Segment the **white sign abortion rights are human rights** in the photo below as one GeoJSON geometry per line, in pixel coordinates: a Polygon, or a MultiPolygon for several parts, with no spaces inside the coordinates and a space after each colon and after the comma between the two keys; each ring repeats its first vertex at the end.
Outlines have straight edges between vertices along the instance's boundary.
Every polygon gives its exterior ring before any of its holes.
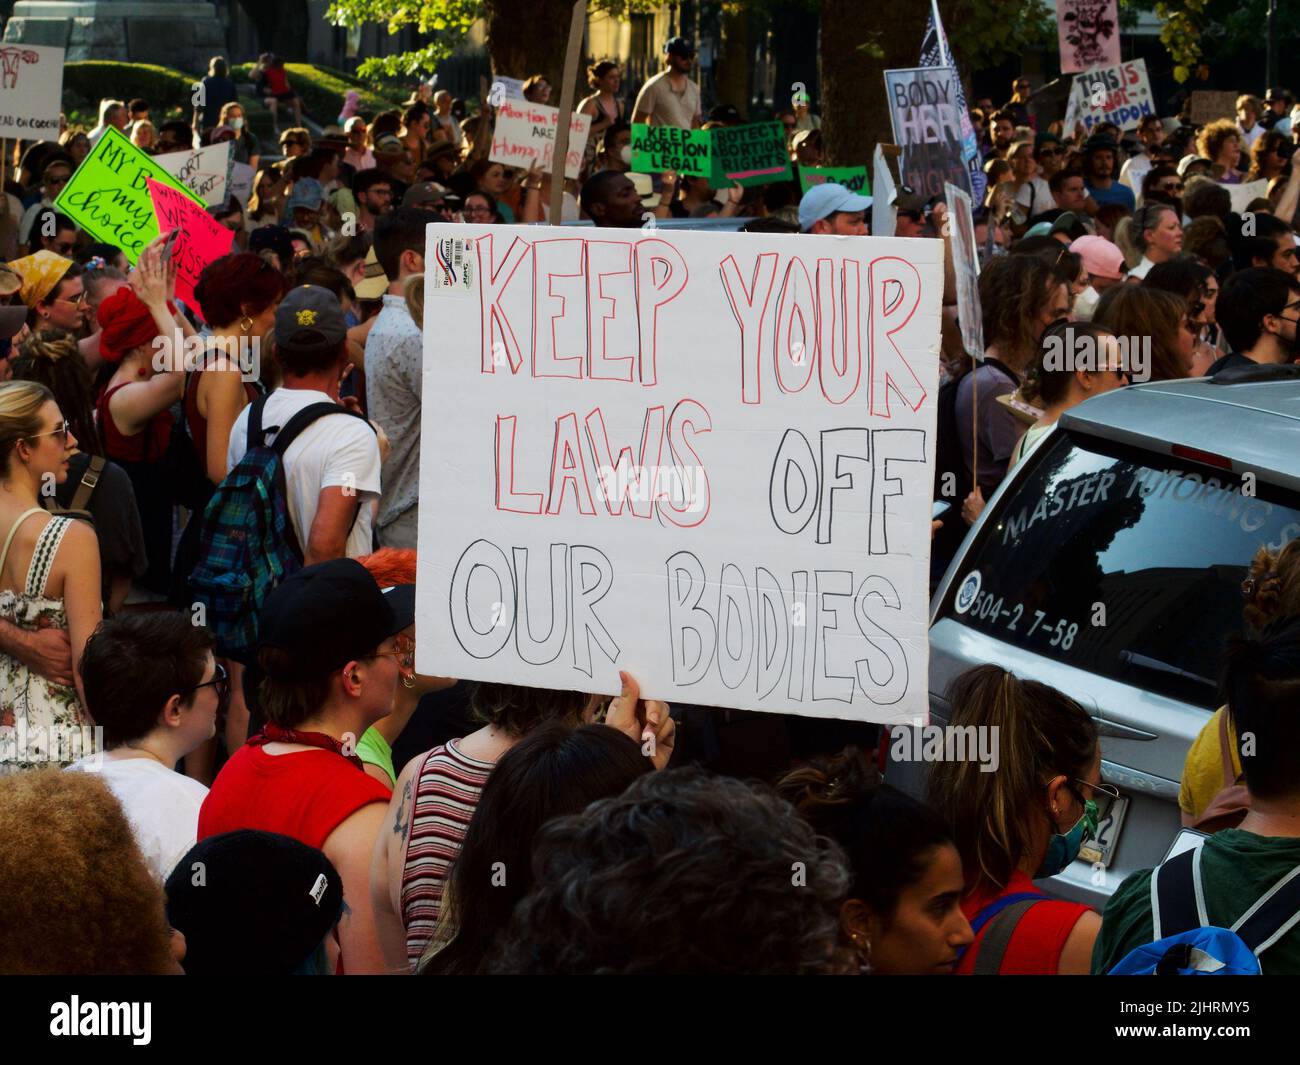
{"type": "Polygon", "coordinates": [[[927,714],[928,575],[943,246],[936,240],[577,228],[433,224],[427,228],[416,667],[421,673],[616,694],[620,668],[631,672],[647,699],[897,724],[927,714]]]}

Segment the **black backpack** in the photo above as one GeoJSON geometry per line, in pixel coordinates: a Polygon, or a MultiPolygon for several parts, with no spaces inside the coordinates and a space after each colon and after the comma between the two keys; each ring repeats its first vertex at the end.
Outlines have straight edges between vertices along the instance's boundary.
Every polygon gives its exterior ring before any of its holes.
{"type": "MultiPolygon", "coordinates": [[[[973,490],[962,447],[956,416],[956,403],[959,388],[967,373],[942,383],[937,398],[935,479],[933,490],[933,501],[951,504],[942,517],[943,526],[933,540],[931,550],[931,584],[936,584],[950,563],[969,529],[961,515],[961,504],[967,494],[973,490]]],[[[1018,388],[1020,380],[1011,369],[995,358],[986,357],[981,365],[990,365],[999,371],[1018,388]]],[[[969,372],[978,372],[978,365],[969,372]]]]}

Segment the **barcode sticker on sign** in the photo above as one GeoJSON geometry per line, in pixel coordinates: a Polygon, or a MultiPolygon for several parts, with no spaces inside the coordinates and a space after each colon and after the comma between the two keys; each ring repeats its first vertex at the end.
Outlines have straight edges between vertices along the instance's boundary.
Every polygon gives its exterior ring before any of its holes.
{"type": "Polygon", "coordinates": [[[428,265],[427,275],[434,293],[440,295],[470,295],[476,292],[474,238],[444,238],[435,242],[433,260],[428,265]]]}

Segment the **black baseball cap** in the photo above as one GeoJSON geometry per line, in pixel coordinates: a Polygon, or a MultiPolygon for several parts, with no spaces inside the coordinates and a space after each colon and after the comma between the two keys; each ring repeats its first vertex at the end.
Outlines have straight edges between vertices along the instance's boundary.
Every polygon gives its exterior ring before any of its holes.
{"type": "Polygon", "coordinates": [[[318,285],[302,285],[290,290],[278,306],[275,316],[275,336],[277,345],[297,351],[319,351],[337,349],[346,337],[347,327],[339,301],[332,291],[318,285]]]}
{"type": "Polygon", "coordinates": [[[343,909],[342,877],[323,852],[290,837],[274,833],[244,829],[209,837],[196,844],[178,863],[165,883],[168,922],[186,936],[186,954],[182,964],[188,975],[288,975],[301,970],[337,922],[343,909]]]}
{"type": "Polygon", "coordinates": [[[317,678],[335,671],[350,661],[371,654],[380,643],[415,624],[415,585],[397,585],[381,591],[373,576],[356,559],[342,558],[307,566],[286,578],[269,596],[259,617],[259,647],[285,652],[290,661],[266,672],[276,681],[291,682],[317,678]]]}
{"type": "Polygon", "coordinates": [[[693,58],[696,50],[692,42],[681,36],[674,36],[666,41],[663,50],[665,54],[675,55],[685,58],[693,58]]]}

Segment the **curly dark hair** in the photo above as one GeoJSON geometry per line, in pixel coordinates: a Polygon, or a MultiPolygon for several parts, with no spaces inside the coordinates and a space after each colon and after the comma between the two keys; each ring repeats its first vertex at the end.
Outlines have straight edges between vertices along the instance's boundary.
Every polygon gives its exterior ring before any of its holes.
{"type": "Polygon", "coordinates": [[[1041,329],[1040,320],[1051,296],[1052,268],[1034,255],[1010,255],[992,259],[981,272],[978,283],[985,344],[999,346],[1004,361],[1013,369],[1021,369],[1028,363],[1036,350],[1041,329]]]}
{"type": "Polygon", "coordinates": [[[839,912],[850,885],[850,874],[840,846],[815,832],[790,805],[765,788],[692,768],[657,772],[637,780],[620,796],[595,802],[581,814],[557,819],[542,829],[533,853],[535,887],[519,904],[491,967],[492,972],[540,974],[814,974],[846,970],[848,958],[839,943],[839,912]]]}
{"type": "Polygon", "coordinates": [[[0,936],[0,975],[156,975],[174,971],[162,892],[142,858],[131,827],[117,799],[95,774],[45,769],[0,777],[0,936]]]}
{"type": "Polygon", "coordinates": [[[473,687],[470,697],[471,712],[478,721],[517,736],[523,736],[541,723],[551,720],[565,721],[576,726],[590,698],[584,693],[573,691],[561,691],[498,683],[480,682],[473,687]]]}

